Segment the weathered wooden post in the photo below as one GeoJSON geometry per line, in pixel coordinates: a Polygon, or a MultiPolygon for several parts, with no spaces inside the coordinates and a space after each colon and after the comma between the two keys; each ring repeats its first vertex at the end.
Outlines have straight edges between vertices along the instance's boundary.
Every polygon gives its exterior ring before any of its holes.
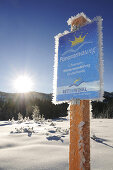
{"type": "Polygon", "coordinates": [[[90,170],[90,100],[103,100],[103,62],[102,55],[103,57],[102,48],[102,17],[95,17],[92,22],[84,13],[80,13],[74,17],[72,17],[68,20],[68,24],[71,25],[71,32],[67,31],[63,33],[58,34],[55,38],[55,59],[54,66],[53,99],[54,104],[66,102],[70,103],[70,140],[69,163],[69,170],[90,170]]]}
{"type": "Polygon", "coordinates": [[[85,100],[81,100],[80,103],[81,104],[73,104],[73,102],[70,106],[70,143],[69,160],[69,170],[90,170],[90,116],[89,105],[89,101],[85,100]]]}
{"type": "MultiPolygon", "coordinates": [[[[80,100],[80,102],[76,103],[77,102],[76,99],[74,103],[74,99],[71,103],[70,108],[70,142],[69,161],[69,170],[90,170],[90,111],[89,106],[90,108],[89,100],[80,100]]],[[[76,28],[82,26],[87,22],[87,19],[82,16],[80,16],[73,20],[73,21],[71,24],[71,30],[72,32],[74,26],[76,28]]]]}

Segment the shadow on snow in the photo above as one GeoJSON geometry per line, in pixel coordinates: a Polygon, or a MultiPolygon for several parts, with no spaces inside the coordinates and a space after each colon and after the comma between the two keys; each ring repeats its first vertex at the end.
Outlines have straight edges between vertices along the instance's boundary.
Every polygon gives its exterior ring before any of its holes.
{"type": "Polygon", "coordinates": [[[109,141],[109,140],[97,137],[94,135],[90,138],[92,139],[98,143],[100,143],[109,147],[113,148],[113,146],[109,145],[106,143],[105,142],[109,141]]]}
{"type": "Polygon", "coordinates": [[[47,140],[52,141],[52,140],[59,141],[60,140],[63,144],[64,140],[60,139],[62,138],[58,136],[53,135],[55,136],[51,136],[47,137],[46,136],[47,140]]]}

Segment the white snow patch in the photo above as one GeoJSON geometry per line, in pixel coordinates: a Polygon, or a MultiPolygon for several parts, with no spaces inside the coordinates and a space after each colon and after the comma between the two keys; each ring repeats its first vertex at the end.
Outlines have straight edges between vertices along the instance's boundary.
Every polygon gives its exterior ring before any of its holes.
{"type": "Polygon", "coordinates": [[[57,91],[56,93],[57,89],[57,74],[58,60],[58,52],[59,42],[59,38],[69,33],[70,32],[66,30],[62,33],[60,33],[54,37],[55,39],[55,48],[54,63],[54,69],[53,84],[53,97],[52,101],[54,104],[63,103],[61,102],[57,102],[56,99],[56,95],[57,91]]]}
{"type": "Polygon", "coordinates": [[[80,161],[80,168],[84,170],[84,164],[85,160],[84,153],[84,149],[83,136],[82,129],[85,123],[86,122],[81,121],[78,126],[79,130],[80,137],[78,143],[79,151],[81,163],[80,161]]]}
{"type": "Polygon", "coordinates": [[[85,122],[81,121],[78,126],[79,129],[80,127],[80,129],[84,126],[85,122]]]}
{"type": "MultiPolygon", "coordinates": [[[[68,170],[69,168],[69,126],[70,122],[67,118],[63,118],[51,121],[56,125],[54,126],[49,126],[51,122],[46,121],[42,124],[32,123],[34,122],[29,122],[29,124],[24,124],[26,123],[20,124],[15,123],[13,124],[9,124],[8,121],[0,121],[0,170],[29,170],[27,169],[35,170],[63,170],[61,169],[68,170]],[[34,133],[29,137],[27,132],[25,133],[10,133],[11,131],[15,131],[15,128],[19,128],[23,127],[27,129],[28,125],[31,129],[33,126],[34,133]]],[[[113,168],[113,119],[91,119],[91,137],[95,134],[95,140],[91,139],[91,170],[112,170],[113,168]]],[[[85,160],[82,154],[82,162],[86,161],[85,160]]],[[[80,127],[83,127],[84,123],[80,123],[80,127]]]]}
{"type": "Polygon", "coordinates": [[[83,16],[88,22],[92,22],[91,21],[82,11],[81,13],[79,13],[75,16],[71,16],[68,20],[68,22],[67,20],[68,25],[72,25],[71,24],[73,21],[74,20],[80,17],[81,16],[83,16]]]}

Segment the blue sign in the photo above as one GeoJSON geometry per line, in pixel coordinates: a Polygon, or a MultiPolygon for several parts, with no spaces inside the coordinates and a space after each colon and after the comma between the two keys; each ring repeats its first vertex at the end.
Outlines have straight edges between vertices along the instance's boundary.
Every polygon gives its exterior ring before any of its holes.
{"type": "Polygon", "coordinates": [[[74,32],[69,33],[60,37],[58,40],[58,60],[57,67],[56,92],[55,96],[56,102],[59,101],[68,101],[74,99],[99,99],[100,97],[101,86],[100,73],[101,72],[100,65],[100,50],[99,41],[101,41],[99,38],[99,22],[100,21],[96,20],[82,27],[78,30],[74,32]]]}

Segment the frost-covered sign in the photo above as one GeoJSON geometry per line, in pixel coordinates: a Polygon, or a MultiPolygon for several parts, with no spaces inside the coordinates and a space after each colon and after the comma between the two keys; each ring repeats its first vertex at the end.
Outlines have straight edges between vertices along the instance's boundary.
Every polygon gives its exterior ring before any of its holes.
{"type": "Polygon", "coordinates": [[[103,71],[102,62],[102,30],[101,32],[102,18],[98,17],[90,23],[82,27],[78,30],[77,31],[64,34],[59,34],[56,38],[56,48],[55,61],[54,82],[54,102],[64,101],[68,101],[74,99],[101,99],[103,94],[102,87],[102,69],[103,71]]]}

